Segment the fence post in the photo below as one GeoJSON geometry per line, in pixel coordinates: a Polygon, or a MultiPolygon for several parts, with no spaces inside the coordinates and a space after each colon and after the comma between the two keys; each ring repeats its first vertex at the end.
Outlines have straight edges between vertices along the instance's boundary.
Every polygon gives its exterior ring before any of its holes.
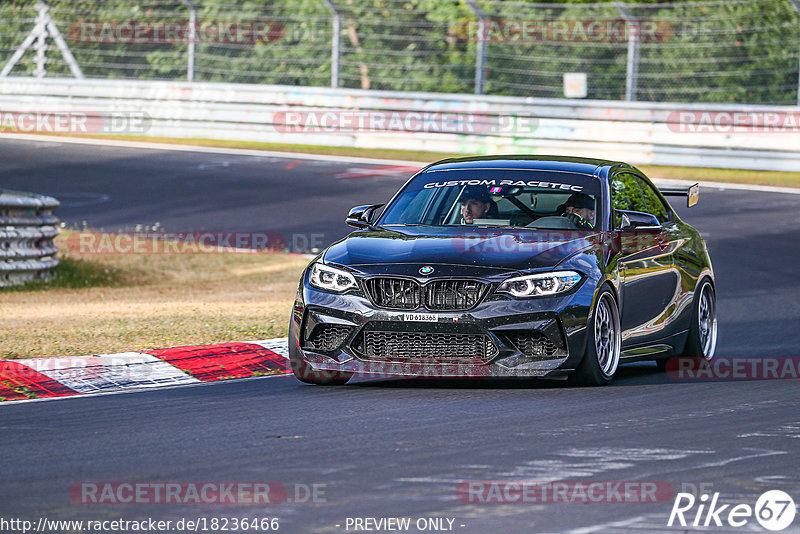
{"type": "Polygon", "coordinates": [[[340,52],[341,30],[341,14],[332,0],[322,0],[330,11],[333,18],[332,23],[331,62],[331,88],[338,88],[340,84],[340,52]]]}
{"type": "MultiPolygon", "coordinates": [[[[797,105],[800,106],[800,55],[798,58],[798,77],[797,98],[797,105]]],[[[800,16],[800,0],[790,0],[792,5],[800,16]]]]}
{"type": "Polygon", "coordinates": [[[37,65],[34,74],[40,78],[46,76],[46,41],[48,34],[52,37],[63,56],[75,78],[84,79],[83,73],[80,68],[49,13],[49,5],[43,0],[37,0],[38,15],[34,27],[1,70],[0,77],[8,76],[30,46],[36,41],[36,47],[37,53],[36,57],[37,65]]]}
{"type": "Polygon", "coordinates": [[[38,12],[35,25],[38,29],[35,46],[36,53],[35,59],[36,66],[34,72],[34,76],[38,78],[42,78],[46,76],[47,72],[47,58],[46,54],[47,48],[47,32],[46,27],[48,6],[42,2],[37,4],[38,12]]]}
{"type": "Polygon", "coordinates": [[[636,101],[637,86],[638,82],[638,70],[640,26],[638,22],[621,2],[613,3],[621,15],[625,19],[628,30],[627,64],[626,69],[626,84],[625,101],[636,101]]]}
{"type": "Polygon", "coordinates": [[[474,0],[465,0],[466,4],[478,19],[478,30],[476,57],[474,90],[475,94],[480,95],[484,94],[485,76],[485,60],[487,44],[487,35],[488,31],[487,24],[489,20],[484,11],[477,4],[474,0]]]}
{"type": "Polygon", "coordinates": [[[193,82],[195,77],[196,52],[197,30],[197,7],[193,0],[182,0],[184,4],[189,10],[189,29],[190,39],[188,45],[187,72],[187,82],[193,82]]]}

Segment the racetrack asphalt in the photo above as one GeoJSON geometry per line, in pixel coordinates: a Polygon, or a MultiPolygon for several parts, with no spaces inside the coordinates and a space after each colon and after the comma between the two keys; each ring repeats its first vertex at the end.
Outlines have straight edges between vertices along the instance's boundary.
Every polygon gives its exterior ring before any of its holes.
{"type": "MultiPolygon", "coordinates": [[[[458,500],[458,483],[480,480],[664,481],[677,491],[694,487],[721,494],[720,502],[751,504],[767,489],[783,489],[800,502],[800,468],[797,459],[800,428],[798,380],[679,380],[657,371],[653,363],[626,365],[609,388],[580,389],[553,383],[363,380],[335,389],[307,386],[290,377],[270,377],[114,395],[0,406],[0,515],[4,517],[81,519],[215,517],[279,517],[284,532],[344,532],[347,517],[453,517],[455,532],[676,532],[666,527],[673,501],[643,504],[483,504],[458,500]],[[80,505],[69,500],[69,486],[86,481],[149,482],[276,481],[288,488],[319,483],[324,493],[315,503],[289,502],[267,506],[193,505],[80,505]]],[[[4,140],[0,142],[0,187],[54,195],[65,201],[57,213],[65,221],[112,230],[159,223],[169,231],[275,231],[287,234],[324,234],[323,245],[348,233],[342,219],[352,205],[386,201],[408,175],[336,179],[361,165],[265,158],[4,140]]],[[[800,357],[800,276],[795,268],[800,258],[800,196],[703,188],[698,206],[677,212],[707,238],[716,274],[720,333],[717,355],[728,357],[800,357]]],[[[761,529],[753,518],[742,531],[761,529]]],[[[786,532],[800,532],[799,519],[786,532]]],[[[727,526],[710,531],[736,531],[727,526]]]]}

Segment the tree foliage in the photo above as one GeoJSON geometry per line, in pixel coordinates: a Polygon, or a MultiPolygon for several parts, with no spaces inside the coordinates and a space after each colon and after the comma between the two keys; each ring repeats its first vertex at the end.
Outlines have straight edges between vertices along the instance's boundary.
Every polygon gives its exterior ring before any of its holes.
{"type": "MultiPolygon", "coordinates": [[[[479,19],[464,0],[334,0],[341,15],[339,85],[350,88],[467,93],[475,91],[476,59],[480,49],[485,50],[485,92],[492,95],[563,97],[563,74],[570,72],[587,73],[589,98],[622,99],[625,95],[629,43],[626,38],[584,39],[579,37],[517,39],[495,34],[482,43],[473,31],[479,19]]],[[[665,3],[649,0],[627,5],[627,13],[637,21],[657,24],[660,32],[656,41],[639,41],[636,100],[791,104],[797,101],[798,61],[800,57],[800,17],[789,0],[748,0],[665,3]]],[[[316,86],[330,86],[332,67],[333,16],[323,0],[244,0],[235,4],[230,0],[197,0],[199,24],[231,24],[240,29],[256,23],[269,25],[269,39],[200,40],[195,47],[195,81],[316,86]]],[[[147,79],[186,79],[190,45],[183,39],[158,42],[95,42],[78,38],[75,29],[88,22],[156,24],[171,22],[186,25],[190,12],[181,0],[50,0],[51,13],[87,77],[147,79]]],[[[477,0],[492,28],[503,28],[515,23],[564,24],[573,29],[623,20],[623,15],[614,3],[598,3],[588,0],[552,1],[546,5],[523,1],[477,0]]],[[[35,24],[37,12],[34,0],[6,0],[0,4],[0,61],[5,63],[35,24]]],[[[47,44],[47,71],[50,76],[69,76],[69,69],[51,38],[47,44]]],[[[32,75],[35,63],[36,47],[31,47],[13,71],[14,75],[32,75]]]]}

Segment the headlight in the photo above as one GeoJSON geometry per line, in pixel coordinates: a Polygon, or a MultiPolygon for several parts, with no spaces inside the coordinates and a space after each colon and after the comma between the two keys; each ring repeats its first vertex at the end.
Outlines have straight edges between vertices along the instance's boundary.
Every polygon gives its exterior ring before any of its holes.
{"type": "Polygon", "coordinates": [[[561,272],[541,273],[516,277],[507,280],[502,283],[498,289],[499,292],[507,293],[515,297],[526,297],[549,296],[554,295],[568,291],[581,281],[581,275],[573,271],[559,271],[561,272]]]}
{"type": "Polygon", "coordinates": [[[339,293],[358,286],[353,275],[343,270],[319,263],[314,263],[311,269],[310,278],[311,285],[319,289],[339,293]]]}

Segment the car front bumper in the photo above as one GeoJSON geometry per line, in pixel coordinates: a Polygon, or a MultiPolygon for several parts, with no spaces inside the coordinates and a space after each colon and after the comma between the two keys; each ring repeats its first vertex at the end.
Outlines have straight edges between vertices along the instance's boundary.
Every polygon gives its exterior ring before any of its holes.
{"type": "Polygon", "coordinates": [[[435,312],[426,310],[390,310],[376,307],[365,294],[358,292],[343,295],[322,291],[310,286],[305,275],[296,297],[290,326],[289,347],[292,364],[324,371],[340,371],[380,377],[400,376],[442,378],[521,377],[562,378],[575,369],[585,352],[586,328],[595,288],[590,280],[585,280],[577,290],[563,296],[526,299],[516,299],[491,291],[480,304],[468,311],[435,312]],[[485,349],[481,354],[464,357],[459,354],[458,344],[477,339],[485,340],[485,349]],[[425,314],[425,320],[409,320],[409,314],[425,314]],[[373,349],[376,345],[384,348],[378,355],[373,349]]]}

